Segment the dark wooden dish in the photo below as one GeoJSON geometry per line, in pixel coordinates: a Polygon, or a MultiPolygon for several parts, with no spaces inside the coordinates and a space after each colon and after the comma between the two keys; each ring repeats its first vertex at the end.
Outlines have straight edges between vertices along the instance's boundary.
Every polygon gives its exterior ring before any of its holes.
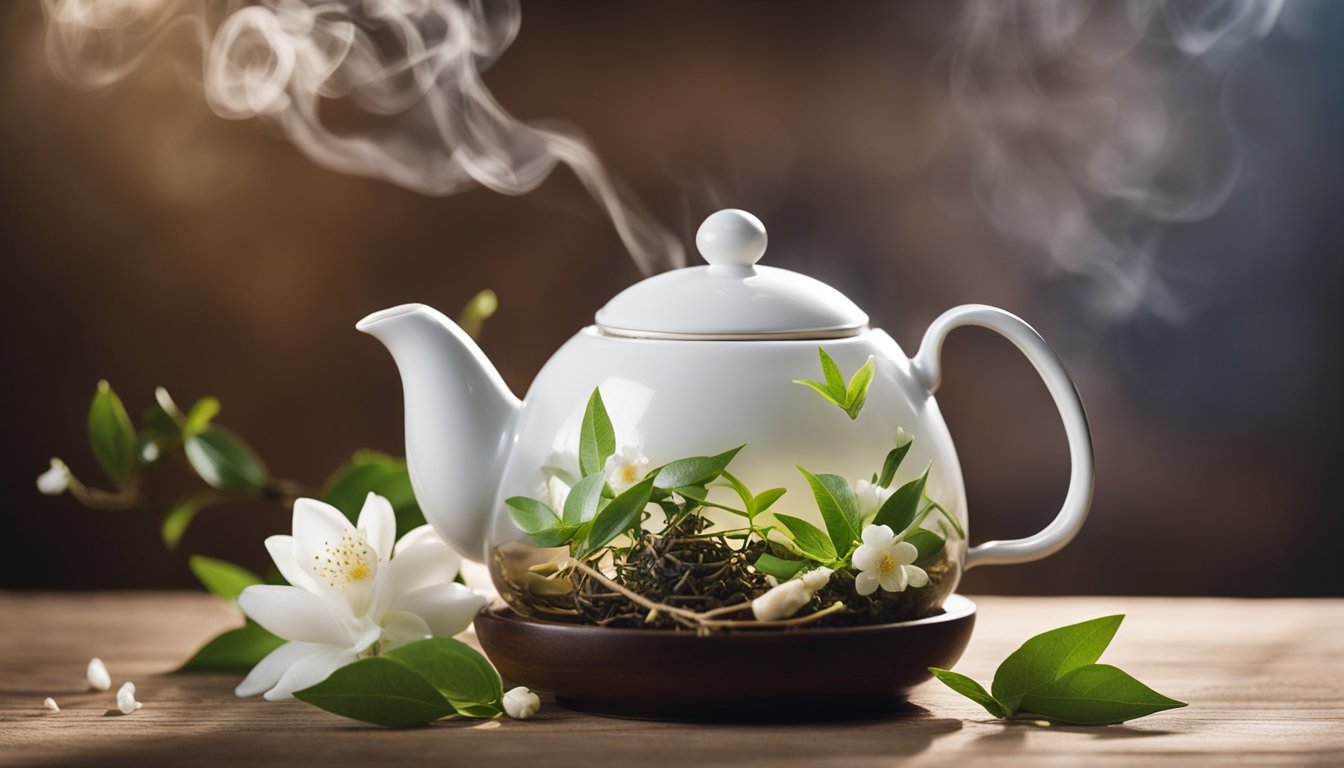
{"type": "Polygon", "coordinates": [[[869,717],[901,708],[909,689],[931,678],[926,667],[951,667],[966,649],[975,621],[975,603],[955,594],[947,599],[941,615],[914,621],[866,627],[734,632],[699,637],[687,632],[605,628],[530,620],[503,606],[489,606],[476,617],[475,627],[481,646],[505,679],[554,694],[563,707],[595,714],[635,718],[699,721],[807,720],[869,717]]]}

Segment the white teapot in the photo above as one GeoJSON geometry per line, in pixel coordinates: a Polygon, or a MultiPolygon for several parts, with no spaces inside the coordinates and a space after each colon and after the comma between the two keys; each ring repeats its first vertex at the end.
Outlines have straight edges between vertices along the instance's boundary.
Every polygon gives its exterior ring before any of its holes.
{"type": "Polygon", "coordinates": [[[488,562],[503,597],[518,611],[537,615],[526,589],[528,572],[555,555],[530,543],[511,517],[504,500],[520,495],[546,497],[547,468],[572,459],[579,450],[580,424],[592,392],[599,390],[623,456],[632,466],[652,468],[681,457],[707,455],[745,444],[732,461],[732,474],[750,488],[786,488],[770,511],[823,524],[808,481],[795,465],[856,481],[878,472],[900,429],[914,438],[892,488],[929,468],[925,490],[957,523],[961,536],[947,539],[944,570],[930,598],[935,606],[954,590],[962,570],[980,565],[1019,563],[1045,557],[1067,544],[1084,524],[1095,476],[1089,426],[1076,390],[1058,358],[1031,327],[1009,312],[983,305],[955,306],[933,321],[914,357],[907,357],[887,333],[868,326],[868,316],[839,291],[808,276],[758,264],[766,249],[766,232],[758,218],[731,208],[715,213],[702,224],[695,242],[707,263],[648,277],[614,297],[546,363],[520,402],[471,338],[444,315],[422,304],[402,305],[366,316],[356,327],[385,343],[399,368],[404,387],[407,459],[415,494],[424,514],[440,535],[464,556],[488,562]],[[1063,508],[1045,529],[1027,538],[966,546],[967,510],[960,464],[933,395],[940,382],[939,347],[949,331],[966,324],[989,328],[1009,339],[1037,369],[1060,412],[1073,464],[1063,508]],[[847,376],[873,360],[871,385],[853,417],[795,380],[820,378],[819,346],[847,376]]]}

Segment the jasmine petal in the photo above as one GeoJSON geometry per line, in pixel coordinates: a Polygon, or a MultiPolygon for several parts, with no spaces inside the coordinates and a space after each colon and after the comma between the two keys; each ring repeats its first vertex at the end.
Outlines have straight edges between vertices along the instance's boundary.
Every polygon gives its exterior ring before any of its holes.
{"type": "Polygon", "coordinates": [[[135,699],[135,695],[136,687],[134,683],[128,681],[121,686],[116,695],[117,708],[124,715],[129,715],[141,708],[143,704],[135,699]]]}
{"type": "Polygon", "coordinates": [[[103,691],[108,691],[111,687],[111,679],[108,671],[103,661],[99,657],[94,657],[88,663],[86,671],[86,678],[89,686],[92,690],[103,691]]]}

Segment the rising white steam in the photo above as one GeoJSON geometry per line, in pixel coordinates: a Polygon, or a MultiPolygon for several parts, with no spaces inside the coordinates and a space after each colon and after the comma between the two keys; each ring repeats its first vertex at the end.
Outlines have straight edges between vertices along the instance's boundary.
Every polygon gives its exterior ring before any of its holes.
{"type": "Polygon", "coordinates": [[[1241,168],[1241,154],[1219,98],[1229,71],[1246,46],[1270,34],[1284,9],[1282,0],[1106,0],[966,0],[949,46],[953,105],[969,130],[973,185],[978,204],[999,231],[1041,257],[1048,272],[1081,278],[1089,288],[1088,308],[1103,318],[1122,318],[1143,310],[1171,320],[1179,319],[1183,307],[1158,272],[1157,251],[1164,224],[1202,220],[1216,213],[1234,190],[1241,168]]]}
{"type": "Polygon", "coordinates": [[[175,27],[190,27],[199,38],[204,52],[204,91],[209,105],[220,116],[232,119],[256,118],[277,124],[297,148],[316,163],[339,172],[381,179],[427,195],[448,195],[479,184],[506,194],[524,194],[543,182],[558,163],[569,167],[603,208],[638,266],[647,273],[683,265],[682,245],[610,177],[589,145],[577,133],[555,126],[524,123],[506,112],[484,85],[480,71],[505,52],[518,33],[521,16],[516,0],[346,0],[312,3],[295,0],[266,0],[259,4],[172,0],[44,0],[48,21],[48,54],[55,71],[70,81],[90,87],[103,86],[128,75],[151,50],[156,41],[175,27]],[[342,111],[341,124],[355,122],[355,127],[334,128],[332,115],[342,111]]]}

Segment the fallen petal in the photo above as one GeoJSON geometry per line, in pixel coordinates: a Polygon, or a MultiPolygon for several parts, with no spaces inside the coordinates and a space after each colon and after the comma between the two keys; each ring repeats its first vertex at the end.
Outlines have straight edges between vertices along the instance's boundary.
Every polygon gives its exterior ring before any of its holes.
{"type": "Polygon", "coordinates": [[[128,681],[121,686],[118,691],[116,696],[117,706],[118,710],[124,715],[128,715],[136,711],[142,707],[142,703],[135,699],[135,695],[136,687],[134,683],[128,681]]]}
{"type": "Polygon", "coordinates": [[[108,691],[111,687],[111,679],[108,671],[103,661],[99,657],[94,657],[89,661],[86,672],[86,679],[91,689],[99,691],[108,691]]]}
{"type": "Polygon", "coordinates": [[[59,712],[60,708],[55,700],[50,697],[46,697],[43,703],[46,709],[52,712],[59,712]]]}

